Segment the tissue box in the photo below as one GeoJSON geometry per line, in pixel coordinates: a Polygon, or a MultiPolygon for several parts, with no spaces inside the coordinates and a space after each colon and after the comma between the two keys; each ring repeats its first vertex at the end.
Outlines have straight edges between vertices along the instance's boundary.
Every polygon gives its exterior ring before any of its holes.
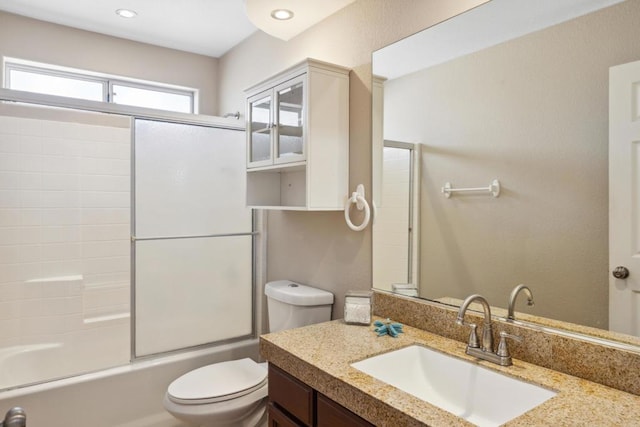
{"type": "Polygon", "coordinates": [[[372,292],[366,291],[348,291],[345,296],[344,313],[344,319],[347,324],[370,325],[372,320],[372,292]]]}

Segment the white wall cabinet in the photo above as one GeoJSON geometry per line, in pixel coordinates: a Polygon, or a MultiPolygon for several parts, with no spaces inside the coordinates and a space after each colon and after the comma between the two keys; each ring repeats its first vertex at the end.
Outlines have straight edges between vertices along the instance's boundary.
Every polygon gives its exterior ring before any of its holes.
{"type": "Polygon", "coordinates": [[[349,70],[343,67],[308,59],[247,90],[247,206],[266,209],[311,210],[342,210],[348,190],[349,142],[349,70]]]}

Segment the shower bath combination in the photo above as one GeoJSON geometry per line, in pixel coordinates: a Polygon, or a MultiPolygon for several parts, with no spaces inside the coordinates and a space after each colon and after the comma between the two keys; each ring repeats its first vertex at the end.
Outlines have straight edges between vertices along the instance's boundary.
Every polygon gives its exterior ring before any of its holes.
{"type": "Polygon", "coordinates": [[[175,423],[162,409],[160,396],[168,383],[187,370],[210,363],[240,357],[257,357],[253,308],[253,217],[242,196],[244,185],[244,130],[207,117],[188,123],[160,119],[7,103],[0,105],[0,161],[3,244],[0,290],[5,315],[0,321],[0,392],[0,410],[21,406],[29,413],[29,423],[53,426],[88,425],[95,427],[125,425],[137,417],[152,426],[175,423]],[[130,405],[130,392],[136,392],[136,414],[109,414],[98,402],[130,405]],[[79,407],[73,419],[61,409],[66,407],[79,407]],[[223,317],[230,328],[210,328],[223,317]],[[228,344],[206,347],[223,341],[228,344]]]}

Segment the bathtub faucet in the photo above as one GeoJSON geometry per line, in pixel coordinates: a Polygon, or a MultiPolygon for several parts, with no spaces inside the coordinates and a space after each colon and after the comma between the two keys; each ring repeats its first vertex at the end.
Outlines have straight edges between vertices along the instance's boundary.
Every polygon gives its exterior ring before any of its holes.
{"type": "Polygon", "coordinates": [[[26,427],[26,412],[20,407],[14,407],[7,412],[5,416],[4,421],[0,422],[0,427],[26,427]]]}

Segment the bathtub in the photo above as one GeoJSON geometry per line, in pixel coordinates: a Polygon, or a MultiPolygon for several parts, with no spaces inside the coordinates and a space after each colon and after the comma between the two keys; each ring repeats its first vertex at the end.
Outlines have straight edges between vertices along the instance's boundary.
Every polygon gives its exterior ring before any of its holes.
{"type": "MultiPolygon", "coordinates": [[[[184,425],[166,413],[162,406],[162,398],[170,382],[187,371],[212,363],[246,357],[258,360],[258,339],[251,339],[238,342],[136,361],[127,365],[25,387],[0,392],[0,420],[11,407],[20,406],[26,410],[28,427],[180,427],[184,425]]],[[[44,372],[53,364],[65,362],[59,358],[61,347],[57,342],[32,346],[12,347],[0,355],[0,373],[8,381],[15,381],[17,375],[23,375],[25,380],[44,372]]]]}
{"type": "Polygon", "coordinates": [[[0,390],[9,388],[21,384],[28,384],[37,382],[46,379],[60,377],[59,373],[64,371],[64,365],[66,365],[62,352],[64,348],[63,343],[45,343],[43,344],[21,345],[0,349],[0,390]]]}

